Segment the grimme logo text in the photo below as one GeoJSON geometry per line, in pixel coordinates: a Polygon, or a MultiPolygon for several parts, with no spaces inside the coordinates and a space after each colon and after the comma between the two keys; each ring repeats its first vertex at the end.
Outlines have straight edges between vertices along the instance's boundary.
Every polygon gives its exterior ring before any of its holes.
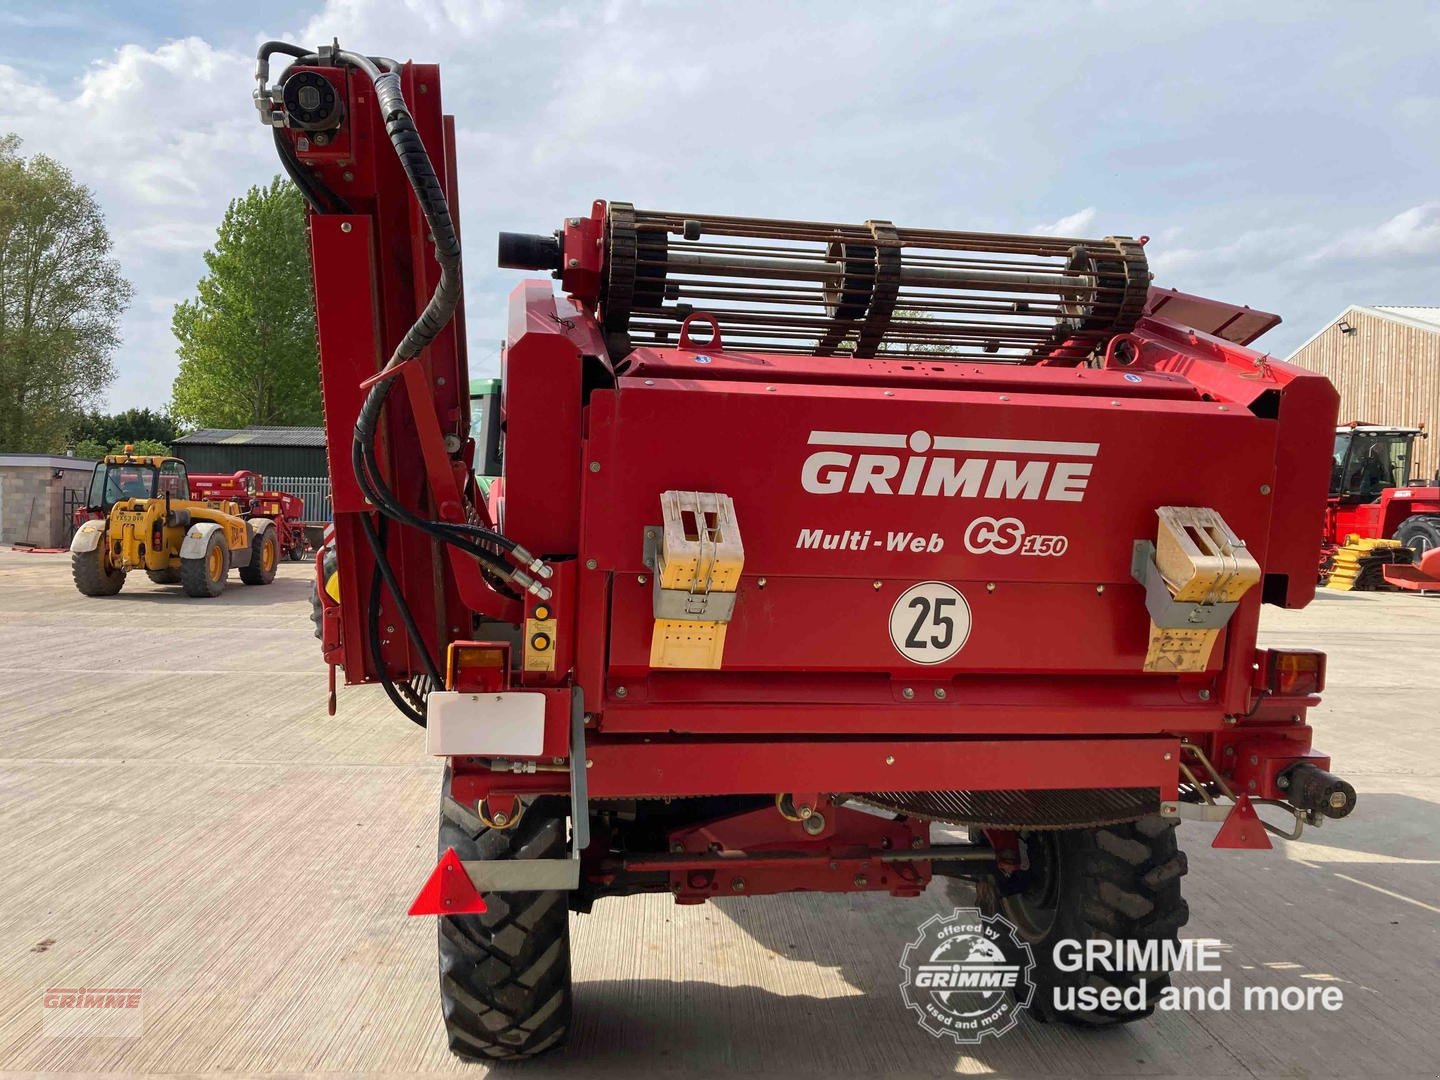
{"type": "Polygon", "coordinates": [[[813,450],[802,466],[802,488],[812,494],[859,494],[941,496],[1001,500],[1083,501],[1092,466],[1100,445],[1095,443],[933,436],[923,430],[908,434],[812,431],[807,442],[812,446],[849,448],[842,450],[813,450]]]}

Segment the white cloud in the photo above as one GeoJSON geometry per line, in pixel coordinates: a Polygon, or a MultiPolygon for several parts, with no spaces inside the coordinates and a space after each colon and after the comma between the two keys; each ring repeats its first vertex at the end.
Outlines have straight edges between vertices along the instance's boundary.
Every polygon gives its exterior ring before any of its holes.
{"type": "Polygon", "coordinates": [[[1097,209],[1091,205],[1051,223],[1036,225],[1030,230],[1031,234],[1057,236],[1084,236],[1097,216],[1097,209]]]}
{"type": "Polygon", "coordinates": [[[1422,203],[1403,211],[1376,226],[1348,230],[1336,241],[1321,248],[1312,258],[1316,261],[1331,259],[1408,259],[1440,256],[1440,201],[1422,203]]]}
{"type": "MultiPolygon", "coordinates": [[[[27,72],[1,71],[0,126],[69,165],[104,205],[126,273],[137,286],[114,396],[116,404],[163,404],[175,369],[167,305],[191,292],[227,201],[280,170],[250,103],[255,42],[273,36],[315,46],[338,35],[343,46],[441,65],[445,108],[456,117],[472,363],[489,374],[515,275],[493,269],[494,234],[501,229],[546,232],[599,197],[676,210],[846,221],[885,218],[905,226],[1077,235],[1112,232],[1155,237],[1147,250],[1165,284],[1283,312],[1298,340],[1348,302],[1434,303],[1436,273],[1417,273],[1416,261],[1440,262],[1440,208],[1432,200],[1440,149],[1416,130],[1433,112],[1433,30],[1422,4],[1334,35],[1333,19],[1296,0],[1279,0],[1265,19],[1238,16],[1215,4],[1156,20],[1140,0],[943,6],[738,0],[726,5],[560,0],[542,7],[516,0],[328,0],[302,27],[254,24],[254,34],[113,43],[116,47],[66,83],[27,72]],[[1363,143],[1333,138],[1335,130],[1364,131],[1363,143]],[[1382,49],[1386,63],[1358,62],[1382,49]],[[1247,49],[1225,48],[1240,32],[1247,49]]],[[[48,56],[46,30],[36,29],[7,56],[48,56]]]]}

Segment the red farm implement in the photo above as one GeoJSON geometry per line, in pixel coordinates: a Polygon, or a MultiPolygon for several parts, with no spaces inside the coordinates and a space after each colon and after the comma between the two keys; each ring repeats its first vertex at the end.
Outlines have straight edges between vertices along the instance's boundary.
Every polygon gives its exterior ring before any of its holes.
{"type": "MultiPolygon", "coordinates": [[[[436,67],[273,43],[261,47],[256,104],[309,208],[335,525],[316,595],[324,654],[349,683],[377,682],[445,760],[438,863],[411,911],[438,916],[442,1001],[452,1050],[473,1059],[526,1057],[563,1043],[571,1010],[566,909],[585,912],[601,897],[660,891],[682,903],[801,890],[919,895],[937,876],[973,879],[983,908],[1005,914],[1042,956],[1059,936],[1173,939],[1186,918],[1175,823],[1226,820],[1216,846],[1257,847],[1353,809],[1354,789],[1331,774],[1306,719],[1324,685],[1322,654],[1257,648],[1261,604],[1300,608],[1313,598],[1337,401],[1328,381],[1245,348],[1275,316],[1151,287],[1143,239],[1023,236],[661,212],[600,200],[545,235],[501,234],[501,265],[536,272],[512,292],[500,390],[499,477],[483,491],[474,474],[456,205],[455,138],[436,67]],[[967,844],[931,838],[936,820],[967,830],[967,844]],[[272,54],[292,60],[272,89],[272,54]]],[[[1147,1016],[1169,972],[1155,970],[1139,1004],[1051,1017],[1105,1024],[1147,1016]]],[[[1048,967],[1040,990],[1081,978],[1048,967]]]]}
{"type": "Polygon", "coordinates": [[[1426,437],[1425,428],[1376,425],[1356,422],[1336,428],[1321,568],[1330,587],[1349,591],[1389,587],[1414,591],[1440,591],[1440,481],[1411,483],[1415,439],[1426,437]]]}
{"type": "Polygon", "coordinates": [[[310,546],[303,523],[305,505],[303,499],[293,494],[266,490],[264,478],[259,474],[246,469],[230,474],[189,474],[191,492],[195,499],[236,502],[244,517],[262,517],[275,521],[280,550],[294,562],[302,559],[310,546]]]}

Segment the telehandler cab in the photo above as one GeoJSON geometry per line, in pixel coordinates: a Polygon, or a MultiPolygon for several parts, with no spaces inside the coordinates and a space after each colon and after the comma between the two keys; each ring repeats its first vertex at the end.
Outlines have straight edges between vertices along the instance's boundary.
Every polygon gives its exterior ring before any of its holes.
{"type": "Polygon", "coordinates": [[[134,455],[128,446],[124,454],[108,455],[95,469],[85,509],[96,516],[82,523],[71,542],[72,576],[79,591],[86,596],[112,596],[122,589],[128,572],[142,569],[154,584],[180,584],[189,597],[212,597],[223,592],[230,567],[237,567],[244,583],[257,586],[272,582],[280,555],[274,522],[265,518],[242,518],[237,503],[192,500],[184,461],[160,455],[134,455]]]}

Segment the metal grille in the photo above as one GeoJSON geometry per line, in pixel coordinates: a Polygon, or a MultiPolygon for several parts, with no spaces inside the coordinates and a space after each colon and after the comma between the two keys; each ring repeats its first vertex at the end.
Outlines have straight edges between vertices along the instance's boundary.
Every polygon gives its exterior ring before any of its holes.
{"type": "Polygon", "coordinates": [[[1159,793],[1153,788],[1128,789],[887,792],[858,793],[855,798],[884,809],[958,825],[1024,829],[1053,829],[1091,827],[1134,820],[1159,811],[1159,793]]]}
{"type": "Polygon", "coordinates": [[[328,477],[301,477],[267,476],[265,480],[267,489],[297,496],[304,501],[302,520],[306,522],[326,522],[332,520],[331,484],[328,477]]]}
{"type": "Polygon", "coordinates": [[[77,527],[75,523],[75,512],[85,504],[88,493],[88,487],[82,488],[68,487],[63,489],[63,497],[62,502],[64,519],[63,530],[63,542],[66,546],[73,537],[77,527]]]}

